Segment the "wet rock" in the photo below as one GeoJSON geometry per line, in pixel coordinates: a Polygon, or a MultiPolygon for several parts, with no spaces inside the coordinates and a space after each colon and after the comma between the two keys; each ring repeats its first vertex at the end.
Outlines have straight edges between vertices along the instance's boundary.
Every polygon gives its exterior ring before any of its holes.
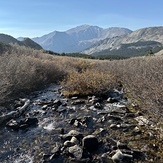
{"type": "Polygon", "coordinates": [[[110,115],[108,113],[108,119],[113,120],[117,122],[123,122],[122,118],[120,116],[110,115]]]}
{"type": "Polygon", "coordinates": [[[43,105],[42,108],[42,110],[46,110],[48,107],[48,105],[43,105]]]}
{"type": "Polygon", "coordinates": [[[113,98],[118,100],[119,101],[123,99],[123,92],[119,91],[115,89],[115,90],[109,92],[108,94],[108,98],[113,98]]]}
{"type": "Polygon", "coordinates": [[[77,97],[71,97],[72,100],[77,100],[79,98],[77,97]]]}
{"type": "Polygon", "coordinates": [[[102,109],[102,107],[100,103],[98,102],[99,103],[95,103],[94,107],[98,109],[102,109]]]}
{"type": "Polygon", "coordinates": [[[107,100],[108,103],[115,103],[120,101],[118,99],[109,97],[107,100]]]}
{"type": "Polygon", "coordinates": [[[73,105],[77,105],[84,104],[86,102],[82,100],[76,100],[71,103],[73,105]]]}
{"type": "Polygon", "coordinates": [[[58,99],[57,99],[53,101],[53,105],[57,106],[55,107],[62,105],[62,102],[58,99]]]}
{"type": "Polygon", "coordinates": [[[82,144],[83,148],[84,148],[89,151],[91,152],[97,150],[99,145],[98,140],[94,135],[89,135],[85,137],[82,139],[82,144]]]}
{"type": "Polygon", "coordinates": [[[88,97],[88,102],[92,103],[93,104],[97,103],[101,100],[95,96],[91,96],[93,97],[88,97]]]}
{"type": "Polygon", "coordinates": [[[20,100],[23,104],[23,106],[17,107],[17,110],[16,111],[12,111],[6,114],[0,116],[0,124],[6,121],[8,121],[14,118],[18,117],[24,112],[25,112],[30,103],[30,100],[25,98],[26,99],[20,99],[20,100]]]}
{"type": "Polygon", "coordinates": [[[80,126],[80,122],[77,120],[75,120],[74,125],[74,126],[79,127],[80,126]]]}
{"type": "Polygon", "coordinates": [[[53,159],[55,155],[56,158],[59,154],[60,156],[60,147],[61,149],[60,145],[57,144],[52,150],[51,152],[53,155],[53,159]]]}
{"type": "Polygon", "coordinates": [[[27,124],[20,124],[19,129],[21,130],[25,130],[30,126],[27,124]]]}
{"type": "Polygon", "coordinates": [[[17,108],[18,107],[20,107],[25,103],[21,100],[15,100],[15,104],[13,105],[17,108]]]}
{"type": "Polygon", "coordinates": [[[112,129],[118,129],[120,127],[116,124],[111,124],[110,127],[112,129]]]}
{"type": "Polygon", "coordinates": [[[80,160],[82,157],[83,153],[83,149],[77,145],[73,145],[75,146],[69,147],[69,151],[68,149],[69,153],[70,153],[78,160],[80,160]]]}
{"type": "Polygon", "coordinates": [[[68,109],[67,108],[61,105],[60,105],[57,110],[57,112],[62,113],[60,112],[64,112],[68,109]]]}
{"type": "Polygon", "coordinates": [[[16,120],[12,119],[5,125],[8,127],[14,130],[18,130],[19,128],[19,124],[16,120]]]}
{"type": "Polygon", "coordinates": [[[28,118],[26,119],[25,119],[24,123],[28,125],[29,126],[36,126],[38,123],[38,119],[36,118],[28,118]]]}

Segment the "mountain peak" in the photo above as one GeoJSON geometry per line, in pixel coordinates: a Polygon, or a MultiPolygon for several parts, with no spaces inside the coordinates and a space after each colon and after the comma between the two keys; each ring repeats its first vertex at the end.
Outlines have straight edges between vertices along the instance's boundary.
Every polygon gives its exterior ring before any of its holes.
{"type": "Polygon", "coordinates": [[[63,52],[67,53],[72,52],[78,52],[82,51],[87,48],[91,46],[98,41],[103,39],[107,37],[107,38],[111,38],[113,37],[122,35],[130,33],[131,32],[128,28],[128,31],[123,28],[121,29],[122,28],[115,29],[114,27],[112,28],[104,29],[100,27],[96,26],[92,26],[90,25],[84,24],[68,30],[64,32],[55,31],[38,38],[33,38],[34,41],[41,45],[44,49],[49,50],[50,50],[61,53],[63,52]]]}
{"type": "Polygon", "coordinates": [[[85,24],[83,25],[81,25],[74,28],[72,28],[66,31],[66,33],[70,34],[71,33],[78,33],[78,32],[90,29],[99,29],[97,30],[101,29],[103,29],[97,26],[92,26],[85,24]]]}

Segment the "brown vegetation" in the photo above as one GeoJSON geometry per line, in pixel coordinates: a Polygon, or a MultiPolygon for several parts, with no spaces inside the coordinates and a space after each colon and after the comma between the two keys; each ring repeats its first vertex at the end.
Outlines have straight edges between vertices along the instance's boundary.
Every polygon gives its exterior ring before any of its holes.
{"type": "Polygon", "coordinates": [[[162,116],[163,108],[163,56],[143,57],[129,59],[125,60],[113,61],[109,61],[87,60],[76,58],[53,56],[42,52],[22,47],[14,47],[13,50],[0,56],[0,98],[1,102],[5,100],[10,95],[17,94],[24,91],[30,91],[38,88],[38,87],[51,82],[60,82],[64,88],[65,95],[69,95],[78,94],[78,95],[99,94],[106,93],[110,89],[114,87],[120,83],[122,84],[127,96],[131,98],[135,102],[140,105],[143,110],[148,111],[154,115],[158,115],[162,116]]]}

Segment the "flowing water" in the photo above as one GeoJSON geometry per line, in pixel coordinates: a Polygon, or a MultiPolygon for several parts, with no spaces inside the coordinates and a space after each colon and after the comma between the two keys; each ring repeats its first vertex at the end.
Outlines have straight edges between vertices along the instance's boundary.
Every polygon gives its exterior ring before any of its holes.
{"type": "MultiPolygon", "coordinates": [[[[127,101],[123,98],[121,93],[115,91],[107,96],[115,101],[114,103],[110,102],[101,98],[102,101],[94,96],[85,99],[71,98],[64,98],[61,93],[61,89],[59,85],[54,85],[54,84],[41,91],[33,92],[29,97],[30,103],[26,111],[20,116],[16,118],[12,118],[19,124],[22,123],[25,119],[37,121],[37,124],[29,126],[23,126],[24,124],[16,130],[10,127],[7,127],[7,123],[0,126],[0,163],[45,163],[47,157],[50,158],[54,153],[52,152],[54,148],[60,145],[62,150],[59,155],[58,162],[63,162],[71,157],[64,155],[64,143],[61,138],[61,134],[65,134],[72,130],[76,130],[80,132],[84,136],[94,134],[101,140],[103,141],[103,146],[100,147],[98,151],[94,156],[99,155],[99,160],[102,154],[110,150],[110,151],[114,149],[110,145],[112,141],[108,143],[111,139],[119,139],[124,134],[128,132],[131,134],[131,132],[136,125],[131,123],[133,123],[133,119],[127,119],[124,117],[128,114],[131,115],[131,112],[127,109],[125,105],[127,101]]],[[[88,159],[94,159],[92,156],[88,159]]],[[[113,147],[114,145],[117,143],[113,143],[113,147]]],[[[81,147],[81,141],[80,144],[81,147]]]]}

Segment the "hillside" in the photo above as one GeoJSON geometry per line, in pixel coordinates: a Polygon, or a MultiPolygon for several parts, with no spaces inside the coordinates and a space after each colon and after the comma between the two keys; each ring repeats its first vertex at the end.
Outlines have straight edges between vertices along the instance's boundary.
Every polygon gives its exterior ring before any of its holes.
{"type": "Polygon", "coordinates": [[[25,39],[21,41],[23,44],[24,45],[27,47],[31,47],[30,48],[39,50],[43,48],[38,44],[29,38],[23,38],[25,39]]]}
{"type": "Polygon", "coordinates": [[[0,43],[9,44],[17,45],[22,46],[24,46],[39,50],[43,48],[38,44],[32,40],[28,38],[21,39],[23,40],[21,41],[20,41],[9,35],[5,34],[0,34],[0,43]]]}
{"type": "Polygon", "coordinates": [[[111,38],[117,36],[125,35],[126,34],[131,33],[131,30],[124,28],[115,27],[104,29],[97,26],[82,25],[77,27],[76,27],[63,32],[55,31],[51,33],[45,35],[41,37],[33,38],[34,41],[41,45],[44,49],[49,50],[50,50],[61,53],[63,52],[66,53],[75,52],[79,52],[91,46],[100,40],[102,40],[106,38],[111,38]]]}
{"type": "Polygon", "coordinates": [[[162,49],[163,39],[163,27],[148,27],[150,28],[145,28],[137,30],[131,33],[124,36],[121,36],[112,38],[108,38],[101,41],[89,48],[83,51],[83,53],[91,55],[111,54],[118,54],[123,53],[123,55],[133,55],[138,54],[142,55],[146,50],[156,50],[156,52],[162,49]],[[126,52],[129,51],[131,52],[126,52]]]}

